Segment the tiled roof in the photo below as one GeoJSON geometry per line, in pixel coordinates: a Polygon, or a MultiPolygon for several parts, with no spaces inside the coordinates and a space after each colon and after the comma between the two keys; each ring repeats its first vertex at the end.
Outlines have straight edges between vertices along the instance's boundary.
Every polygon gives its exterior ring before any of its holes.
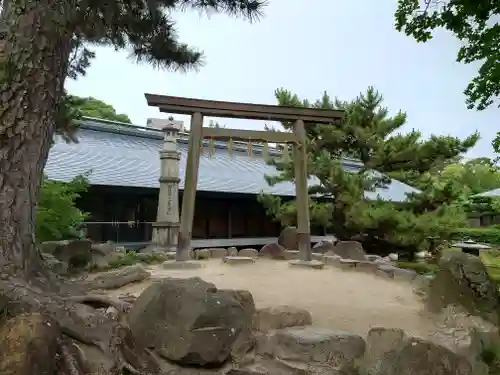
{"type": "MultiPolygon", "coordinates": [[[[156,130],[86,119],[81,124],[77,134],[79,144],[68,144],[58,139],[51,150],[45,171],[49,178],[62,181],[68,181],[77,175],[90,171],[89,182],[93,185],[158,188],[159,169],[160,165],[158,152],[162,145],[163,134],[156,130]]],[[[251,194],[268,193],[283,196],[295,196],[295,189],[292,183],[282,183],[269,187],[263,176],[277,173],[273,167],[266,164],[263,158],[258,155],[251,156],[247,155],[246,148],[235,145],[232,157],[223,145],[218,143],[213,157],[201,156],[197,190],[204,191],[251,194]]],[[[408,193],[416,190],[394,179],[388,188],[366,193],[367,198],[372,199],[378,195],[383,199],[394,201],[403,201],[408,193]]],[[[180,188],[183,189],[183,181],[187,151],[187,137],[181,137],[179,144],[181,155],[180,169],[181,179],[180,188]]],[[[359,162],[345,159],[342,163],[347,170],[359,170],[359,162]]]]}

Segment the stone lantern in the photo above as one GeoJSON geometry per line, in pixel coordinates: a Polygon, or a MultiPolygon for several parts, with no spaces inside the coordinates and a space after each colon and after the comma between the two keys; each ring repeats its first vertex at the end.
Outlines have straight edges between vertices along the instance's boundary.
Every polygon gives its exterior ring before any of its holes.
{"type": "Polygon", "coordinates": [[[179,166],[181,154],[178,150],[177,143],[177,138],[179,130],[174,124],[171,123],[162,128],[164,135],[163,149],[160,152],[160,187],[158,203],[157,220],[153,224],[152,243],[148,250],[155,252],[175,252],[178,239],[179,225],[179,201],[178,197],[179,191],[179,166]]]}

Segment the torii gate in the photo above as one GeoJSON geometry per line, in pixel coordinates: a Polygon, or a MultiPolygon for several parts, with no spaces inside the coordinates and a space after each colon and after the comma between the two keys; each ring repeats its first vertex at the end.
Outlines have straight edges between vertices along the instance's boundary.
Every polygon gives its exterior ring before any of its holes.
{"type": "Polygon", "coordinates": [[[297,226],[300,260],[308,262],[312,260],[309,209],[308,205],[307,168],[307,157],[305,123],[315,123],[337,124],[344,118],[344,112],[337,110],[242,103],[207,100],[149,94],[145,94],[148,105],[158,107],[161,112],[187,115],[191,116],[189,147],[186,165],[181,213],[180,228],[178,238],[176,261],[185,261],[189,260],[189,254],[192,232],[200,155],[200,145],[204,137],[224,139],[261,141],[282,144],[292,143],[294,156],[297,218],[297,226]],[[277,121],[294,121],[294,128],[292,133],[203,127],[203,116],[247,119],[277,121]]]}

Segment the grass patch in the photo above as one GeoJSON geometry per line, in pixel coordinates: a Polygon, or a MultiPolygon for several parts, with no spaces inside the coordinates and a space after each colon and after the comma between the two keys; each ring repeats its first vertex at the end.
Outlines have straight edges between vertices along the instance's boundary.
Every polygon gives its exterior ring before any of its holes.
{"type": "Polygon", "coordinates": [[[480,252],[480,258],[485,266],[487,270],[489,276],[492,280],[496,281],[500,281],[500,250],[492,250],[490,251],[484,251],[480,252]]]}
{"type": "Polygon", "coordinates": [[[102,271],[119,268],[132,265],[139,263],[148,264],[158,264],[163,262],[167,260],[166,256],[160,253],[137,253],[134,251],[128,250],[124,253],[118,253],[113,255],[108,261],[107,266],[100,266],[94,263],[95,264],[90,265],[88,271],[91,272],[95,272],[102,271]]]}
{"type": "Polygon", "coordinates": [[[398,261],[397,263],[397,267],[405,269],[413,270],[414,271],[421,275],[430,274],[434,274],[437,272],[438,266],[437,264],[432,264],[420,262],[398,261]]]}

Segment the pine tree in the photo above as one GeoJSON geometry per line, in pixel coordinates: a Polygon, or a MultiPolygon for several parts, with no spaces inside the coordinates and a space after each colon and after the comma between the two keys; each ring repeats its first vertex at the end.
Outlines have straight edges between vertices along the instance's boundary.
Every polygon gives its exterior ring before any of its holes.
{"type": "MultiPolygon", "coordinates": [[[[75,78],[84,73],[94,55],[89,45],[111,46],[118,50],[129,50],[135,61],[166,69],[184,71],[200,68],[204,61],[202,52],[183,43],[179,39],[170,13],[179,9],[190,9],[223,13],[242,17],[251,21],[258,19],[265,4],[263,0],[50,0],[2,0],[0,22],[0,281],[0,311],[4,301],[17,301],[14,305],[7,303],[9,313],[24,311],[40,311],[51,315],[71,338],[93,345],[115,360],[117,372],[126,366],[130,373],[136,373],[134,367],[126,362],[112,335],[121,331],[121,326],[98,313],[82,316],[82,307],[62,296],[68,288],[68,284],[61,284],[44,266],[35,244],[35,212],[44,170],[54,133],[59,131],[71,138],[72,120],[76,115],[71,97],[66,96],[64,89],[66,78],[75,78]]],[[[62,357],[69,367],[60,373],[80,374],[84,372],[74,368],[80,361],[74,358],[74,350],[67,349],[62,357]]],[[[74,286],[69,293],[78,294],[83,290],[74,286]]],[[[145,373],[154,373],[148,368],[138,368],[145,373]]],[[[136,367],[145,361],[137,360],[136,367]]]]}
{"type": "MultiPolygon", "coordinates": [[[[463,219],[456,193],[443,188],[434,198],[429,189],[421,194],[412,194],[405,203],[397,204],[376,199],[374,191],[388,186],[391,177],[404,175],[406,180],[420,176],[465,152],[477,142],[478,135],[474,134],[463,140],[454,137],[432,136],[427,140],[422,140],[419,132],[414,130],[405,134],[397,132],[406,124],[406,114],[400,111],[391,117],[387,108],[383,107],[383,96],[371,87],[352,101],[331,100],[326,91],[320,99],[312,104],[283,89],[279,89],[274,93],[280,105],[314,107],[346,110],[346,119],[340,126],[313,124],[307,126],[308,142],[308,172],[317,178],[318,183],[310,188],[310,210],[313,223],[328,227],[339,239],[361,238],[370,251],[380,251],[379,247],[384,245],[385,251],[390,251],[390,245],[407,247],[412,254],[429,235],[443,235],[450,226],[455,225],[463,219]],[[351,158],[360,161],[360,171],[355,173],[342,165],[341,158],[351,158]],[[366,193],[371,196],[372,200],[365,199],[366,193]]],[[[287,224],[293,223],[295,212],[293,201],[282,202],[280,198],[261,194],[260,199],[270,215],[287,224]]],[[[283,181],[293,181],[293,163],[276,160],[270,160],[280,172],[278,176],[267,177],[268,183],[272,185],[283,181]]],[[[291,129],[292,123],[282,123],[285,129],[291,129]]]]}

